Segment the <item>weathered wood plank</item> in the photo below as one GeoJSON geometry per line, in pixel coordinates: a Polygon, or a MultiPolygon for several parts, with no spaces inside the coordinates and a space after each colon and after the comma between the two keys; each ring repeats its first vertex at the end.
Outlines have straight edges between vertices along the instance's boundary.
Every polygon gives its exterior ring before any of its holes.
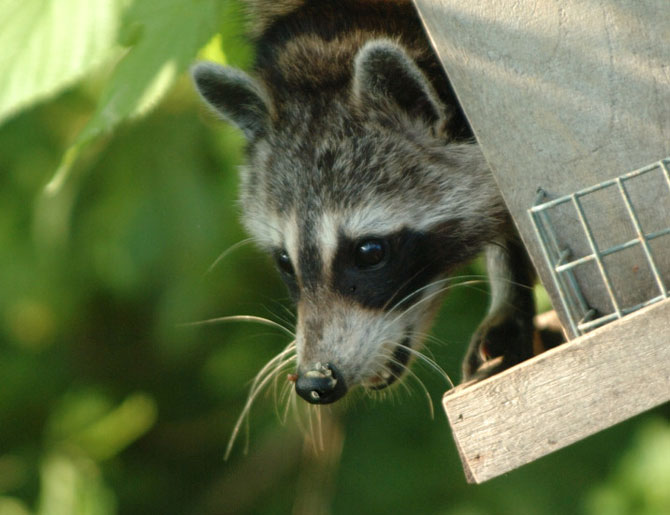
{"type": "Polygon", "coordinates": [[[469,482],[480,483],[518,467],[646,410],[670,400],[670,299],[639,311],[622,320],[607,325],[490,378],[471,385],[463,385],[445,394],[443,402],[469,482]]]}
{"type": "MultiPolygon", "coordinates": [[[[419,12],[474,130],[542,280],[565,327],[569,326],[526,211],[534,204],[537,187],[542,187],[553,198],[569,194],[670,156],[670,39],[667,32],[670,19],[667,0],[589,0],[536,0],[528,3],[515,0],[480,0],[472,3],[459,0],[415,0],[419,12]]],[[[601,249],[625,242],[636,234],[618,193],[613,189],[585,199],[585,209],[601,249]]],[[[659,294],[641,250],[634,248],[608,258],[609,273],[616,280],[615,291],[624,307],[659,294]]],[[[660,181],[640,186],[638,206],[646,231],[659,230],[653,224],[670,222],[670,190],[660,181]]],[[[596,265],[580,269],[578,280],[590,305],[605,314],[612,310],[596,265]]],[[[557,220],[560,244],[572,249],[575,258],[590,252],[575,213],[565,212],[557,220]]],[[[666,283],[670,283],[670,236],[654,241],[666,283]]]]}

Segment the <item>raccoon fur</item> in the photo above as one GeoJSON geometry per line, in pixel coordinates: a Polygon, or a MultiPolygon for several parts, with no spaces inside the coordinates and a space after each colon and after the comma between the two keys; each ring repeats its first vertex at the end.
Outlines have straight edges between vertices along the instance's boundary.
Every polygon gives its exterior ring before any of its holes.
{"type": "Polygon", "coordinates": [[[241,201],[244,225],[261,247],[274,256],[280,273],[297,304],[295,392],[312,404],[335,402],[357,385],[380,390],[400,377],[419,348],[445,293],[448,274],[486,249],[493,298],[488,316],[474,336],[463,365],[464,379],[472,377],[485,359],[502,355],[502,368],[531,356],[533,327],[532,269],[516,235],[501,196],[410,0],[297,0],[271,1],[250,0],[257,57],[251,73],[209,63],[196,64],[191,73],[202,98],[225,119],[239,127],[248,139],[248,158],[241,170],[241,201]]]}

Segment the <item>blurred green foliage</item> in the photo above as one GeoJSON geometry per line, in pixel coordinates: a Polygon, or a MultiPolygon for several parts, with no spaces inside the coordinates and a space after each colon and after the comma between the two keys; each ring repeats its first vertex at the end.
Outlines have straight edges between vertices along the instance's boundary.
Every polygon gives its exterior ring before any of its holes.
{"type": "MultiPolygon", "coordinates": [[[[251,53],[241,36],[242,22],[236,3],[213,0],[130,0],[102,3],[1,0],[1,26],[38,19],[34,32],[0,30],[6,58],[0,62],[4,85],[21,84],[24,91],[0,86],[0,105],[5,118],[0,131],[0,515],[70,514],[419,513],[463,515],[494,514],[670,514],[670,427],[665,406],[484,485],[466,485],[444,416],[438,409],[433,421],[423,391],[413,378],[376,399],[356,394],[341,406],[316,411],[297,404],[282,426],[284,404],[270,394],[259,398],[251,414],[248,455],[242,434],[228,463],[223,461],[224,450],[254,374],[288,342],[280,331],[238,323],[195,328],[182,324],[224,315],[255,314],[290,324],[286,295],[267,259],[248,244],[234,250],[208,271],[221,253],[245,237],[237,222],[235,166],[243,159],[243,138],[233,129],[218,123],[199,105],[184,71],[198,53],[239,66],[249,65],[251,53]],[[74,53],[81,44],[91,52],[74,53]]],[[[487,305],[485,285],[456,288],[446,302],[434,332],[445,344],[431,345],[435,358],[456,380],[463,348],[487,305]]],[[[420,365],[414,368],[436,405],[447,386],[435,373],[420,365]]],[[[482,273],[478,264],[467,272],[482,273]]]]}

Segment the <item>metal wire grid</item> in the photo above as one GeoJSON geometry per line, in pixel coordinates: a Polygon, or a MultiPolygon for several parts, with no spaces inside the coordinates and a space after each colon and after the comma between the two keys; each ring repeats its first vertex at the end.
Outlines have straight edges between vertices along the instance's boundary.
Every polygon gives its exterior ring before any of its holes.
{"type": "Polygon", "coordinates": [[[566,196],[545,202],[546,193],[539,188],[536,203],[529,211],[546,260],[548,264],[560,298],[568,317],[573,334],[583,334],[597,327],[620,318],[641,308],[669,297],[669,291],[649,247],[649,241],[670,234],[670,227],[650,233],[643,232],[626,186],[626,181],[654,171],[660,170],[670,191],[670,157],[645,167],[566,196]],[[616,296],[607,270],[602,259],[611,254],[624,250],[637,245],[641,245],[660,294],[632,307],[622,308],[616,296]],[[603,250],[599,249],[587,219],[580,199],[587,195],[615,185],[620,194],[637,236],[629,241],[603,250]],[[561,247],[547,213],[548,210],[564,203],[571,203],[575,209],[592,253],[581,258],[570,261],[571,251],[569,247],[561,247]],[[582,293],[574,273],[575,267],[595,261],[605,286],[614,312],[600,317],[598,312],[589,306],[582,293]]]}

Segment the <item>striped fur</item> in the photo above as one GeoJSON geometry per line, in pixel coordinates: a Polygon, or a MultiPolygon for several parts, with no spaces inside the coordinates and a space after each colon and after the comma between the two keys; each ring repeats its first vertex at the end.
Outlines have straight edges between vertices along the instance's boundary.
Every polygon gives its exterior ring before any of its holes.
{"type": "MultiPolygon", "coordinates": [[[[402,348],[419,349],[422,340],[416,333],[427,330],[442,296],[440,281],[456,266],[467,261],[489,245],[520,249],[503,202],[439,62],[429,44],[410,1],[271,1],[251,0],[247,3],[254,18],[253,35],[257,45],[257,59],[251,75],[209,64],[198,65],[192,73],[201,95],[225,118],[243,129],[249,141],[247,164],[241,168],[241,202],[244,224],[260,245],[276,255],[286,251],[296,275],[285,278],[295,292],[298,305],[297,349],[299,375],[331,363],[349,388],[360,383],[377,388],[392,383],[405,367],[402,348]],[[384,263],[367,269],[355,260],[361,246],[368,241],[384,243],[384,263]]],[[[513,287],[499,290],[524,304],[519,341],[508,364],[527,356],[524,342],[532,312],[525,295],[513,287]]],[[[533,276],[525,271],[527,262],[522,256],[497,275],[507,281],[530,283],[533,276]]],[[[466,376],[476,371],[489,332],[476,335],[466,362],[466,376]]],[[[488,320],[514,318],[505,299],[498,298],[488,320]]]]}

